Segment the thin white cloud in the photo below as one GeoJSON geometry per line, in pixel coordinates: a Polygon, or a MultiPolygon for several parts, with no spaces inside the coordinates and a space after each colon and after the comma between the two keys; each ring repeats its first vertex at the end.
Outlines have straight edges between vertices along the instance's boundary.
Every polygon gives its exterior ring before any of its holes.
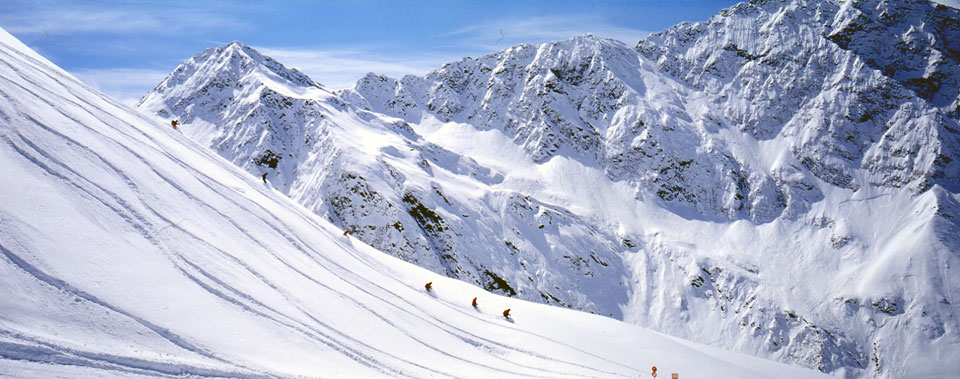
{"type": "Polygon", "coordinates": [[[496,51],[520,43],[540,43],[566,39],[576,36],[590,33],[601,37],[615,39],[631,45],[650,34],[650,31],[635,29],[613,25],[597,16],[583,16],[561,16],[539,17],[521,20],[505,19],[485,22],[467,26],[442,36],[452,38],[457,43],[488,51],[496,51]]]}
{"type": "Polygon", "coordinates": [[[407,74],[421,75],[445,63],[462,57],[425,53],[410,53],[402,54],[382,52],[374,49],[366,50],[350,49],[303,49],[255,47],[260,52],[275,59],[287,66],[298,69],[328,88],[337,89],[350,87],[360,78],[370,72],[393,77],[400,77],[407,74]]]}
{"type": "Polygon", "coordinates": [[[87,69],[75,70],[71,72],[76,78],[93,87],[128,105],[135,105],[140,98],[155,87],[170,73],[160,70],[119,68],[112,69],[87,69]]]}
{"type": "Polygon", "coordinates": [[[37,34],[65,34],[83,32],[99,32],[118,33],[136,30],[149,30],[158,28],[162,25],[161,21],[150,15],[118,11],[99,11],[85,12],[74,10],[51,10],[41,12],[37,14],[21,15],[10,18],[6,24],[6,29],[12,33],[24,35],[37,34]]]}
{"type": "Polygon", "coordinates": [[[80,7],[65,5],[61,7],[34,9],[27,9],[17,12],[11,12],[0,16],[4,29],[16,35],[61,35],[81,33],[171,33],[181,33],[185,30],[206,30],[238,27],[237,23],[208,12],[190,11],[179,11],[160,7],[136,9],[112,8],[100,8],[92,6],[80,7]]]}

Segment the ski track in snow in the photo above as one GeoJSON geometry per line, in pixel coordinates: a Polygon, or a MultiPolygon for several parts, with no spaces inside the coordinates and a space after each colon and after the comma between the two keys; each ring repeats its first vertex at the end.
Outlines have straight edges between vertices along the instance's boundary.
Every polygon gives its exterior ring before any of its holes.
{"type": "MultiPolygon", "coordinates": [[[[170,341],[186,350],[198,353],[202,355],[222,361],[223,360],[206,351],[191,345],[167,330],[158,327],[142,319],[114,307],[90,295],[71,287],[63,282],[53,278],[25,262],[8,250],[4,249],[0,245],[0,248],[11,261],[27,272],[41,280],[61,290],[72,293],[87,300],[136,320],[170,341]]],[[[147,218],[140,215],[119,196],[91,182],[89,184],[94,186],[100,191],[119,204],[121,208],[115,208],[103,200],[98,198],[103,206],[107,206],[118,215],[127,214],[127,223],[155,245],[162,249],[164,248],[163,244],[152,238],[148,229],[139,225],[151,225],[147,218]]],[[[361,361],[366,362],[371,367],[385,367],[384,363],[360,353],[359,350],[351,349],[343,342],[335,343],[325,342],[331,340],[336,340],[325,333],[314,330],[312,331],[321,335],[325,344],[348,354],[361,361]]],[[[291,325],[286,324],[263,313],[258,312],[235,300],[229,298],[202,282],[182,268],[178,266],[182,273],[209,292],[230,303],[257,314],[274,322],[290,327],[291,325]]],[[[8,140],[8,144],[25,158],[50,173],[89,195],[96,198],[94,194],[69,179],[64,175],[55,171],[8,140]]],[[[83,178],[81,175],[72,170],[67,166],[48,155],[43,154],[42,150],[21,135],[21,140],[49,161],[56,163],[60,168],[68,172],[74,177],[83,178]]],[[[49,128],[28,116],[35,125],[75,146],[81,146],[79,143],[49,128]]],[[[131,189],[136,189],[131,180],[123,174],[123,172],[98,155],[94,154],[103,163],[109,166],[119,176],[130,185],[131,189]]],[[[270,252],[269,248],[231,221],[231,225],[246,235],[264,250],[270,252]]],[[[272,255],[298,274],[308,279],[312,278],[278,257],[272,255]]],[[[199,242],[203,242],[203,240],[183,229],[178,227],[174,228],[199,242]]],[[[297,241],[292,237],[283,233],[294,246],[301,246],[301,241],[297,241]]],[[[172,226],[173,223],[154,211],[153,216],[159,218],[172,226]]],[[[360,344],[366,348],[391,357],[392,355],[383,351],[378,351],[367,345],[360,344]]],[[[190,195],[170,181],[166,182],[179,190],[184,194],[190,195]]],[[[317,284],[323,286],[332,292],[331,288],[318,281],[313,281],[317,284]]],[[[206,276],[222,285],[220,281],[201,271],[206,276]]],[[[407,361],[403,362],[426,369],[426,367],[407,361]]],[[[332,331],[336,332],[314,318],[314,321],[332,331]]],[[[349,300],[347,295],[337,292],[343,299],[349,300]]],[[[227,253],[217,249],[222,255],[233,258],[227,253]]],[[[126,152],[133,154],[142,160],[142,157],[130,150],[126,152]]],[[[348,336],[340,334],[342,339],[353,340],[348,336]]],[[[196,267],[182,256],[178,256],[190,265],[196,267]]],[[[231,220],[224,215],[217,213],[226,220],[231,220]]],[[[235,289],[225,286],[233,292],[238,293],[235,289]]],[[[277,286],[267,283],[273,288],[279,290],[277,286]]],[[[429,370],[439,374],[445,374],[437,371],[429,370]]],[[[387,321],[384,317],[378,315],[382,320],[387,321]]],[[[245,266],[250,273],[254,271],[245,266]]],[[[351,282],[342,277],[347,284],[351,282]]],[[[274,227],[274,231],[283,232],[274,227]]],[[[190,198],[196,202],[200,199],[190,198]]],[[[392,370],[396,374],[400,371],[392,370]]],[[[519,374],[514,372],[506,372],[513,374],[519,374]]],[[[337,267],[345,272],[342,267],[337,267]]],[[[360,278],[354,277],[354,281],[360,278]]],[[[350,342],[359,343],[354,340],[350,342]]],[[[102,135],[100,137],[109,138],[102,135]]]]}
{"type": "MultiPolygon", "coordinates": [[[[9,260],[25,271],[42,281],[54,287],[72,294],[133,319],[154,331],[168,340],[185,349],[212,358],[222,361],[223,360],[202,349],[191,345],[170,332],[133,315],[124,312],[90,295],[71,287],[65,283],[48,275],[37,269],[18,257],[8,250],[0,246],[0,250],[6,255],[9,260]]],[[[306,334],[311,334],[302,329],[304,327],[309,328],[314,333],[320,334],[323,338],[323,342],[329,346],[350,354],[356,359],[367,362],[372,367],[383,367],[383,362],[379,362],[352,349],[346,350],[344,343],[331,344],[325,341],[334,340],[327,334],[316,330],[306,325],[293,326],[256,310],[237,300],[229,297],[206,284],[178,265],[182,273],[209,292],[236,306],[282,325],[295,328],[306,334]]],[[[134,228],[160,248],[164,247],[162,243],[152,237],[147,228],[140,227],[139,225],[151,225],[147,218],[139,214],[134,210],[119,196],[91,182],[97,189],[119,204],[122,208],[116,208],[99,198],[102,205],[110,207],[116,214],[126,214],[131,216],[126,217],[129,226],[134,228]]],[[[92,192],[88,191],[59,172],[55,171],[8,140],[7,143],[25,158],[50,173],[89,195],[96,198],[92,192]]],[[[241,292],[231,287],[204,271],[184,257],[177,254],[176,257],[182,260],[193,269],[222,287],[237,295],[241,295],[241,292]]],[[[363,282],[369,286],[377,286],[371,282],[365,282],[362,277],[354,276],[347,278],[339,273],[337,276],[345,283],[351,284],[357,289],[380,300],[385,301],[383,297],[376,296],[356,282],[363,282]]],[[[302,272],[275,255],[271,255],[299,275],[337,294],[345,300],[350,300],[350,297],[325,285],[321,282],[313,280],[310,276],[302,272]]],[[[65,170],[75,177],[82,178],[82,176],[49,155],[44,155],[38,147],[22,136],[20,136],[23,142],[42,155],[49,161],[56,163],[60,168],[65,170]]],[[[181,228],[153,210],[153,216],[159,218],[170,227],[202,243],[204,241],[186,230],[181,228]]],[[[97,154],[100,161],[113,169],[117,175],[123,177],[125,182],[130,183],[131,189],[136,189],[131,180],[124,175],[122,171],[112,165],[97,154]]],[[[77,142],[44,126],[31,118],[34,123],[48,132],[66,140],[72,145],[81,146],[77,142]]],[[[269,248],[231,221],[232,226],[246,235],[265,251],[270,252],[269,248]]],[[[223,250],[216,249],[219,253],[234,260],[251,274],[256,272],[223,250]]],[[[386,317],[366,307],[361,303],[355,301],[356,305],[376,315],[385,322],[392,325],[386,317]]],[[[256,305],[275,313],[280,313],[243,294],[244,300],[252,302],[256,305]]],[[[319,262],[323,268],[328,264],[339,269],[343,275],[350,272],[334,262],[319,262]]],[[[297,240],[278,229],[273,228],[277,232],[283,233],[294,246],[302,246],[302,241],[297,240]]],[[[474,344],[484,344],[476,341],[483,339],[475,335],[467,334],[470,338],[462,337],[465,341],[469,341],[474,344]]],[[[273,289],[280,290],[277,286],[266,281],[261,275],[257,277],[273,289]]],[[[363,347],[391,357],[389,353],[377,350],[367,345],[363,347]]],[[[311,317],[313,321],[326,328],[335,332],[318,320],[311,317]]],[[[403,332],[418,342],[424,342],[407,332],[403,332]]],[[[562,375],[560,371],[549,370],[548,372],[554,375],[562,375]]],[[[444,353],[446,355],[469,362],[471,361],[463,357],[457,357],[444,353]]],[[[405,363],[424,368],[426,367],[405,360],[405,363]]],[[[506,374],[519,375],[519,372],[501,371],[506,374]]],[[[315,260],[323,256],[311,256],[315,260]]],[[[550,359],[543,356],[536,356],[541,359],[550,359]]],[[[556,363],[566,363],[558,360],[552,360],[556,363]]],[[[601,372],[601,374],[614,374],[611,372],[601,372]]],[[[433,371],[435,373],[448,375],[450,374],[433,371]]],[[[512,349],[524,353],[530,353],[517,349],[512,349]]],[[[398,369],[393,371],[394,375],[399,373],[398,369]]],[[[176,186],[174,183],[167,181],[169,185],[176,186]]],[[[340,335],[346,339],[351,340],[348,336],[340,335]]],[[[498,344],[499,348],[508,346],[498,344]]],[[[636,371],[636,368],[625,366],[636,371]]],[[[464,333],[462,329],[456,332],[464,333]]],[[[483,341],[489,344],[493,341],[483,341]]],[[[430,347],[442,353],[439,349],[430,347]]],[[[137,155],[129,150],[127,151],[132,154],[137,155]]],[[[386,288],[377,288],[384,291],[386,288]]],[[[402,311],[399,307],[395,310],[402,311]]],[[[439,323],[433,325],[439,327],[439,323]]],[[[225,215],[219,214],[226,219],[225,215]]],[[[183,191],[182,187],[177,189],[183,191]]],[[[210,210],[217,211],[211,207],[210,210]]],[[[493,367],[483,366],[492,369],[493,367]]],[[[199,200],[194,198],[190,200],[199,200]]],[[[533,366],[524,366],[529,368],[533,366]]],[[[305,311],[305,315],[309,316],[305,311]]]]}

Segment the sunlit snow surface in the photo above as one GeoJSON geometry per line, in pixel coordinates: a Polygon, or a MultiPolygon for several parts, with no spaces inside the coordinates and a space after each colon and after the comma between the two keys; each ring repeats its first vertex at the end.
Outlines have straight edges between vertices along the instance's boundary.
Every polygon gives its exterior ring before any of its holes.
{"type": "Polygon", "coordinates": [[[0,375],[31,377],[91,377],[149,375],[262,376],[349,376],[488,377],[492,376],[635,377],[648,375],[651,365],[689,377],[813,377],[814,372],[689,343],[610,319],[491,295],[478,288],[428,272],[364,246],[244,172],[162,124],[158,124],[88,88],[25,47],[6,32],[0,31],[0,174],[3,184],[0,200],[0,375]],[[512,319],[501,317],[504,308],[512,308],[512,319]],[[428,280],[434,282],[432,293],[422,289],[428,280]],[[476,295],[479,307],[469,306],[476,295]]]}

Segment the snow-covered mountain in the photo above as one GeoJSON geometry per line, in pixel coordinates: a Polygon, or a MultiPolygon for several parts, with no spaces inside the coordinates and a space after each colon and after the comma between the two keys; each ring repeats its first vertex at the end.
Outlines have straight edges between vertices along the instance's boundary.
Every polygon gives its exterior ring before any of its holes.
{"type": "Polygon", "coordinates": [[[471,282],[494,292],[608,315],[677,336],[850,377],[946,376],[960,368],[950,357],[960,355],[958,296],[960,248],[960,172],[958,127],[960,11],[924,1],[793,1],[743,2],[701,23],[685,23],[648,37],[635,47],[589,35],[538,46],[522,45],[477,58],[464,58],[424,75],[396,79],[370,74],[349,89],[332,92],[240,43],[208,50],[187,61],[141,101],[140,109],[184,122],[182,132],[256,175],[266,174],[272,186],[373,246],[441,274],[471,282]]]}
{"type": "Polygon", "coordinates": [[[389,256],[340,233],[339,229],[177,132],[85,86],[0,29],[0,175],[5,178],[0,207],[0,376],[25,377],[480,377],[639,377],[652,365],[690,377],[808,377],[815,372],[694,344],[603,317],[486,294],[481,288],[435,274],[389,256]],[[510,319],[500,315],[505,307],[513,310],[510,319]],[[433,291],[424,291],[426,281],[433,281],[433,291]]]}
{"type": "Polygon", "coordinates": [[[405,260],[452,277],[459,278],[502,294],[553,303],[622,318],[619,306],[627,301],[617,237],[567,210],[526,196],[520,189],[502,185],[509,167],[490,167],[424,139],[405,121],[367,111],[324,89],[308,79],[290,82],[274,78],[303,78],[302,73],[280,66],[238,41],[222,47],[209,49],[185,62],[141,102],[141,107],[166,118],[179,118],[184,133],[257,176],[265,175],[270,184],[315,212],[326,217],[360,239],[405,260]]]}

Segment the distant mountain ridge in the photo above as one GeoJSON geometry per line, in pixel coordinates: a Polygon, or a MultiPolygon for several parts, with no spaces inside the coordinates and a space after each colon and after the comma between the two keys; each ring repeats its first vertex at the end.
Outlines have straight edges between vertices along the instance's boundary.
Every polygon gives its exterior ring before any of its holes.
{"type": "MultiPolygon", "coordinates": [[[[266,173],[272,185],[371,245],[432,270],[504,294],[608,315],[676,335],[849,377],[895,377],[906,374],[906,362],[925,361],[931,373],[949,372],[951,365],[936,358],[959,351],[956,269],[960,261],[960,174],[958,124],[958,11],[923,1],[834,2],[794,0],[740,3],[701,23],[685,23],[651,35],[633,47],[591,35],[535,46],[526,44],[448,64],[421,77],[390,78],[370,73],[349,89],[331,92],[309,80],[263,80],[273,74],[217,74],[217,70],[176,70],[195,74],[163,83],[140,102],[142,110],[187,121],[183,132],[255,175],[266,173]],[[212,80],[219,75],[240,79],[212,80]]],[[[261,59],[232,66],[205,51],[184,64],[226,68],[256,66],[261,59]]]]}

